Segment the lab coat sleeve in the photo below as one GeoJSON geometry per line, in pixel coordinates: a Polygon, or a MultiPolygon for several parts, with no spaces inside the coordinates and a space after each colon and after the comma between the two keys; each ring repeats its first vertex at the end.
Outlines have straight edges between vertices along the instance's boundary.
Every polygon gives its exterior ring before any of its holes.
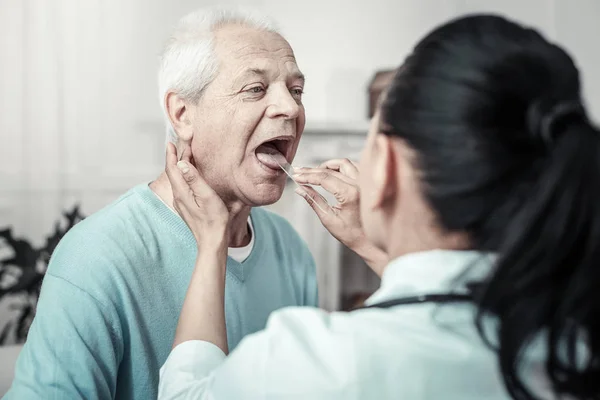
{"type": "Polygon", "coordinates": [[[335,317],[315,308],[296,308],[281,310],[272,314],[265,330],[246,337],[228,357],[213,344],[202,341],[191,341],[180,344],[172,351],[160,372],[158,400],[185,399],[205,400],[238,399],[278,399],[282,398],[305,399],[353,398],[357,381],[354,340],[352,329],[339,329],[346,323],[338,323],[335,317]]]}

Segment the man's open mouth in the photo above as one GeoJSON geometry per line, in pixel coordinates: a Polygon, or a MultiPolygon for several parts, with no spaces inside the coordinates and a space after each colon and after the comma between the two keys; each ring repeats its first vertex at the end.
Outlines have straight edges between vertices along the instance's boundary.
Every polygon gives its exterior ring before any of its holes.
{"type": "Polygon", "coordinates": [[[284,165],[288,163],[288,158],[292,143],[292,138],[283,138],[273,139],[266,142],[257,147],[255,151],[257,159],[263,164],[268,167],[275,170],[280,170],[280,165],[284,165]]]}

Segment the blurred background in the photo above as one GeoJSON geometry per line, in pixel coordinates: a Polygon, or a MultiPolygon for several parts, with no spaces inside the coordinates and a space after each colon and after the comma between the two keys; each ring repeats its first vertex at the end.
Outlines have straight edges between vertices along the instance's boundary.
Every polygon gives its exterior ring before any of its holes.
{"type": "MultiPolygon", "coordinates": [[[[25,339],[48,257],[57,241],[72,224],[111,202],[134,185],[152,180],[162,171],[165,135],[157,92],[156,73],[159,51],[176,21],[186,13],[215,2],[201,0],[0,0],[0,344],[20,343],[25,339]]],[[[241,5],[262,11],[277,20],[295,52],[300,67],[307,77],[305,104],[308,123],[295,165],[314,165],[328,158],[345,157],[357,159],[367,131],[370,105],[386,75],[374,80],[376,73],[397,67],[422,35],[439,23],[462,14],[485,11],[500,13],[535,27],[554,40],[566,46],[581,67],[586,97],[592,118],[600,117],[600,52],[597,45],[600,37],[600,3],[596,0],[477,0],[258,0],[234,1],[220,0],[219,5],[241,5]]],[[[280,202],[268,208],[288,218],[309,244],[318,264],[321,306],[329,310],[351,309],[377,288],[378,278],[327,234],[304,201],[293,195],[291,184],[280,202]]]]}

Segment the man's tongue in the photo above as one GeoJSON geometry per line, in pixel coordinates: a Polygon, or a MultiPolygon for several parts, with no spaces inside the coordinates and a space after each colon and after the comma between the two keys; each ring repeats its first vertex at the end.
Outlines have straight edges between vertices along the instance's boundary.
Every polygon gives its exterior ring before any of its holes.
{"type": "Polygon", "coordinates": [[[278,169],[281,167],[278,165],[284,165],[288,163],[284,155],[277,149],[271,144],[267,143],[259,146],[256,150],[256,155],[259,161],[269,167],[273,169],[278,169]]]}

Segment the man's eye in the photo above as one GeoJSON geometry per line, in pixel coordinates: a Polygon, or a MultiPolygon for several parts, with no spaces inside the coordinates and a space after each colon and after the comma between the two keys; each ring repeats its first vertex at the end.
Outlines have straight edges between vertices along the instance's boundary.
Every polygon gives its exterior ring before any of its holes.
{"type": "Polygon", "coordinates": [[[255,86],[257,87],[253,87],[247,90],[248,92],[256,94],[261,93],[264,91],[264,88],[260,86],[255,86]]]}
{"type": "Polygon", "coordinates": [[[301,97],[302,96],[304,92],[302,88],[295,88],[291,90],[292,95],[297,97],[301,97]]]}

